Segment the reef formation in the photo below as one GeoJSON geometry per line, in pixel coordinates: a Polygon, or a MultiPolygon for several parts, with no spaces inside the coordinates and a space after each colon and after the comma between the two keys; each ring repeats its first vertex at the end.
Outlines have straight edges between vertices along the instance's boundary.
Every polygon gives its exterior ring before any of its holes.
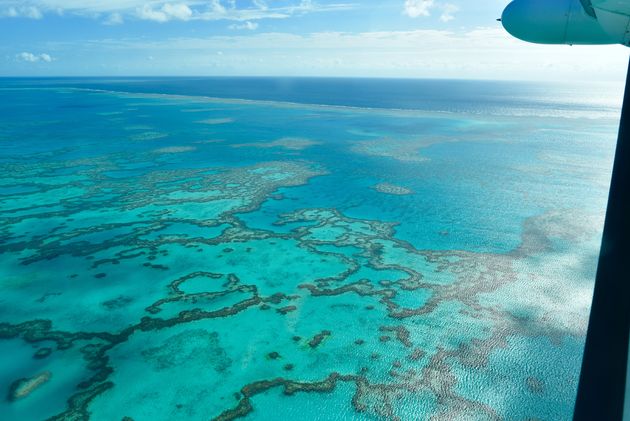
{"type": "MultiPolygon", "coordinates": [[[[8,407],[33,400],[50,389],[62,408],[51,406],[43,418],[55,420],[171,418],[229,420],[265,414],[272,404],[287,408],[304,396],[330,400],[330,415],[396,420],[427,414],[433,419],[499,420],[512,413],[563,418],[570,408],[588,315],[589,287],[576,267],[574,283],[562,278],[567,262],[579,266],[597,235],[601,217],[573,209],[546,211],[523,222],[520,244],[505,253],[446,249],[420,249],[397,235],[398,222],[354,217],[335,207],[300,207],[274,214],[266,228],[247,223],[245,215],[262,215],[269,203],[292,201],[284,195],[334,171],[303,157],[213,166],[173,164],[169,160],[198,152],[194,147],[158,143],[172,137],[138,123],[126,139],[148,145],[132,153],[112,152],[73,158],[70,147],[0,162],[2,265],[3,274],[0,319],[0,346],[28,346],[31,368],[14,378],[7,396],[8,407]]],[[[377,155],[419,163],[425,159],[408,154],[419,147],[390,145],[377,155]]],[[[283,139],[253,148],[299,152],[316,144],[283,139]]],[[[410,195],[413,190],[384,182],[373,189],[392,195],[410,195]]],[[[211,126],[229,126],[238,119],[219,115],[199,122],[211,126]]],[[[222,148],[222,141],[205,141],[204,146],[222,148]]],[[[375,154],[365,143],[357,152],[375,154]]],[[[233,142],[228,148],[253,145],[233,142]]],[[[142,102],[127,105],[142,108],[142,102]]]]}

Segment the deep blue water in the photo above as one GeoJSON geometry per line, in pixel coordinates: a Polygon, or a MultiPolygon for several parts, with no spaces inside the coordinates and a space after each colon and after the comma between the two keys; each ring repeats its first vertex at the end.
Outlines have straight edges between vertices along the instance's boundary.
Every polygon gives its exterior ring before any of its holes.
{"type": "Polygon", "coordinates": [[[615,115],[619,111],[623,90],[621,83],[556,83],[458,80],[315,78],[228,77],[170,78],[148,77],[126,78],[4,78],[2,84],[17,86],[66,86],[141,93],[154,93],[287,102],[357,107],[455,112],[468,112],[500,114],[504,113],[549,114],[582,112],[596,118],[603,113],[615,115]]]}

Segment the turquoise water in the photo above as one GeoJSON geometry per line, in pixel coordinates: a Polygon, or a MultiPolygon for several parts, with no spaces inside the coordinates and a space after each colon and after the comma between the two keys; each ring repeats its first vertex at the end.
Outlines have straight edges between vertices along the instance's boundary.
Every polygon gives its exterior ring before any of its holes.
{"type": "Polygon", "coordinates": [[[571,419],[603,222],[619,114],[619,86],[576,87],[480,82],[341,80],[207,79],[138,80],[0,79],[0,352],[1,419],[187,420],[192,419],[422,420],[571,419]]]}

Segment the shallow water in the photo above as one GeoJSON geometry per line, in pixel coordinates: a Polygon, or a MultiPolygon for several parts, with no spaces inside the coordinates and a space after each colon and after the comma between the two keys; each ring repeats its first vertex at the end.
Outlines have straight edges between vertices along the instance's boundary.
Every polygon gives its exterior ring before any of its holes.
{"type": "Polygon", "coordinates": [[[598,92],[597,96],[579,96],[571,89],[488,82],[454,82],[442,98],[437,93],[447,82],[381,81],[348,81],[356,95],[344,101],[340,80],[310,80],[289,84],[276,80],[128,80],[3,80],[0,85],[0,349],[6,357],[0,364],[0,411],[5,419],[169,419],[392,419],[571,419],[602,228],[618,118],[618,95],[587,87],[579,92],[598,92]],[[17,380],[33,378],[46,372],[52,376],[24,397],[11,401],[17,380]],[[280,83],[286,90],[268,91],[280,83]]]}

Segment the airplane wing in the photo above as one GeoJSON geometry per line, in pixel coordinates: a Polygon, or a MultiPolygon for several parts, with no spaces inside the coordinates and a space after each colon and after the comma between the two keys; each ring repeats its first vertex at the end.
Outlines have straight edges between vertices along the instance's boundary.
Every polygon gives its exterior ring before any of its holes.
{"type": "Polygon", "coordinates": [[[508,5],[503,13],[502,19],[503,25],[508,32],[517,38],[530,42],[546,44],[622,44],[630,47],[630,34],[627,30],[630,26],[630,0],[514,0],[508,5]]]}
{"type": "MultiPolygon", "coordinates": [[[[626,0],[581,0],[582,4],[588,3],[592,3],[592,8],[614,13],[621,14],[628,16],[630,15],[630,1],[626,0]]],[[[586,4],[584,7],[587,8],[586,4]]]]}

